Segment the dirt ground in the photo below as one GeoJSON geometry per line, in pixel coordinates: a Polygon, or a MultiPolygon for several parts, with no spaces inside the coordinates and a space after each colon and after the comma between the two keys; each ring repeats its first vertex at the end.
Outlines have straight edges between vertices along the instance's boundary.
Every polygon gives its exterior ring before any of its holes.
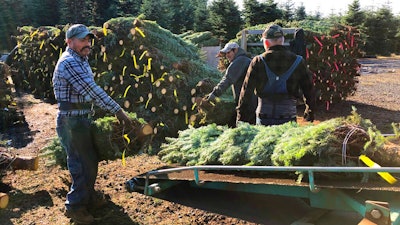
{"type": "MultiPolygon", "coordinates": [[[[250,211],[247,215],[237,216],[217,207],[197,208],[188,204],[173,202],[148,196],[135,192],[128,192],[125,187],[125,182],[135,176],[166,165],[156,157],[143,154],[126,158],[126,167],[122,166],[121,160],[99,162],[99,172],[96,187],[110,197],[108,204],[103,208],[98,210],[95,215],[96,219],[95,224],[119,224],[123,225],[140,224],[266,224],[260,218],[252,217],[250,211]]],[[[4,225],[19,224],[24,225],[61,224],[70,224],[70,220],[64,216],[64,206],[65,196],[69,189],[70,181],[68,171],[53,166],[48,167],[44,158],[40,158],[38,171],[5,171],[0,184],[0,188],[7,189],[10,199],[8,207],[0,210],[0,223],[4,225]]],[[[361,59],[362,74],[359,78],[358,92],[342,103],[330,106],[328,111],[323,104],[316,114],[316,119],[321,121],[340,116],[345,116],[349,114],[352,106],[356,107],[358,112],[365,118],[371,119],[383,133],[392,133],[391,122],[400,123],[400,58],[386,58],[384,59],[361,59]]],[[[18,140],[21,136],[16,133],[13,142],[27,142],[27,145],[20,146],[13,151],[23,155],[38,153],[56,134],[55,128],[56,106],[33,98],[30,94],[18,97],[18,105],[28,125],[23,136],[27,140],[18,140]]],[[[291,224],[283,218],[270,224],[291,224]]],[[[302,210],[298,210],[292,214],[301,214],[302,210]]],[[[226,202],[234,200],[227,197],[226,202]]]]}

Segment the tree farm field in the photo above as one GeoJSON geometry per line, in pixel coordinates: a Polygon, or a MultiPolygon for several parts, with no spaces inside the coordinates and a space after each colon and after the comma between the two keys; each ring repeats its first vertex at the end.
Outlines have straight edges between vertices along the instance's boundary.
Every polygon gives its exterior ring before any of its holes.
{"type": "MultiPolygon", "coordinates": [[[[126,166],[122,165],[121,159],[113,161],[103,161],[99,163],[99,171],[96,188],[109,196],[108,204],[95,212],[96,224],[100,225],[117,224],[123,225],[148,224],[266,224],[289,224],[312,210],[303,204],[290,199],[263,198],[265,197],[254,198],[243,195],[228,196],[223,195],[215,196],[204,194],[201,198],[189,195],[183,197],[181,192],[174,193],[184,199],[176,202],[149,196],[136,192],[129,192],[125,187],[125,182],[135,176],[167,165],[155,156],[141,155],[126,157],[126,166]],[[274,218],[267,218],[263,215],[269,210],[275,214],[274,218]],[[198,199],[204,199],[203,203],[197,203],[198,199]],[[239,199],[245,199],[244,203],[240,203],[239,199]]],[[[38,171],[9,170],[5,171],[0,184],[8,188],[9,204],[5,209],[0,209],[0,223],[4,225],[13,225],[71,224],[70,220],[64,216],[64,205],[65,197],[71,183],[68,171],[56,166],[46,166],[46,158],[40,158],[38,171]]],[[[332,118],[349,115],[354,105],[359,114],[364,118],[370,119],[382,133],[392,133],[391,123],[400,123],[400,57],[394,56],[360,59],[361,69],[356,93],[343,102],[331,105],[321,104],[317,110],[315,123],[332,118]]],[[[29,94],[21,94],[17,99],[19,109],[25,117],[27,128],[23,135],[15,131],[13,136],[28,135],[28,139],[21,138],[20,140],[30,140],[20,145],[23,146],[12,151],[21,155],[37,154],[56,136],[55,125],[57,106],[42,101],[34,98],[29,94]]],[[[360,221],[359,217],[350,214],[350,221],[360,221]]],[[[302,110],[300,106],[298,114],[299,122],[302,123],[302,110]]],[[[341,224],[357,224],[350,222],[341,224]]]]}

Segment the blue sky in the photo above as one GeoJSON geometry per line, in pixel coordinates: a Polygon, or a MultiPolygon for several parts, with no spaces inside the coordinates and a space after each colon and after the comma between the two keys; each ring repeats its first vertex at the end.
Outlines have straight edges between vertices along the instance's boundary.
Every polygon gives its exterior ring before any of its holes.
{"type": "MultiPolygon", "coordinates": [[[[331,13],[338,14],[340,13],[345,14],[348,9],[348,5],[352,3],[352,0],[333,0],[329,1],[313,0],[292,0],[296,7],[300,6],[302,2],[308,14],[315,14],[316,10],[322,13],[322,16],[329,16],[331,13]]],[[[397,0],[359,0],[362,9],[370,9],[375,10],[379,8],[384,5],[389,5],[395,15],[400,15],[400,2],[397,0]]],[[[242,5],[244,0],[235,0],[240,8],[242,5]]],[[[288,1],[286,0],[275,0],[278,4],[282,4],[288,1]]],[[[258,1],[261,2],[261,0],[258,1]]]]}

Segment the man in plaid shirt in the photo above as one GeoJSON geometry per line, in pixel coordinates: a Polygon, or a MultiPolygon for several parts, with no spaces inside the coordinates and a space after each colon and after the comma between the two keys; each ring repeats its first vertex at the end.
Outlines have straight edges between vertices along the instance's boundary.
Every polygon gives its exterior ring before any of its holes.
{"type": "Polygon", "coordinates": [[[98,206],[101,201],[95,197],[94,185],[97,176],[98,166],[98,161],[90,130],[91,124],[92,103],[107,111],[115,114],[120,123],[128,126],[132,126],[132,122],[121,106],[117,103],[101,88],[95,83],[93,74],[88,61],[88,56],[91,50],[91,42],[94,36],[85,25],[79,24],[74,24],[66,31],[66,38],[67,48],[58,61],[54,72],[53,79],[54,93],[58,103],[59,111],[57,118],[57,133],[60,139],[61,143],[67,154],[67,163],[72,179],[72,183],[71,188],[66,197],[65,208],[66,206],[66,215],[72,219],[75,223],[85,224],[89,224],[94,221],[94,217],[88,212],[88,208],[92,208],[98,206]]]}

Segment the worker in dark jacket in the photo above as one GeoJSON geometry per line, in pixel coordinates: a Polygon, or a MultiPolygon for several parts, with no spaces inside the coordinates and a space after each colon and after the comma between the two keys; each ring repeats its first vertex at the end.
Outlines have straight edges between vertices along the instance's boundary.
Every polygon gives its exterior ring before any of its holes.
{"type": "Polygon", "coordinates": [[[290,43],[289,49],[294,53],[298,55],[301,55],[305,60],[306,58],[306,44],[304,31],[302,28],[298,28],[295,30],[294,37],[294,38],[290,43]]]}
{"type": "Polygon", "coordinates": [[[258,100],[258,104],[256,112],[257,124],[268,125],[276,125],[285,123],[291,121],[297,121],[297,100],[300,96],[301,90],[304,95],[307,107],[304,115],[306,120],[310,121],[314,121],[315,103],[315,93],[311,72],[307,69],[305,60],[300,56],[293,53],[284,46],[284,33],[281,27],[277,25],[272,25],[266,29],[262,35],[263,44],[266,51],[262,54],[253,58],[249,66],[240,95],[237,111],[238,116],[237,120],[240,121],[242,116],[248,114],[246,105],[251,104],[251,96],[255,90],[258,100]]]}
{"type": "MultiPolygon", "coordinates": [[[[225,72],[225,74],[221,80],[213,89],[213,91],[206,96],[206,100],[213,100],[217,97],[221,96],[231,85],[232,88],[233,96],[235,100],[235,105],[237,105],[241,89],[246,72],[251,60],[247,55],[244,49],[240,48],[237,43],[232,42],[226,44],[224,48],[220,50],[220,54],[224,55],[230,63],[228,67],[225,72]]],[[[249,113],[247,116],[246,122],[253,124],[255,124],[255,118],[256,98],[254,94],[249,97],[253,100],[247,105],[249,113]]],[[[235,123],[236,117],[237,117],[235,112],[235,118],[233,118],[233,126],[235,123]]]]}

